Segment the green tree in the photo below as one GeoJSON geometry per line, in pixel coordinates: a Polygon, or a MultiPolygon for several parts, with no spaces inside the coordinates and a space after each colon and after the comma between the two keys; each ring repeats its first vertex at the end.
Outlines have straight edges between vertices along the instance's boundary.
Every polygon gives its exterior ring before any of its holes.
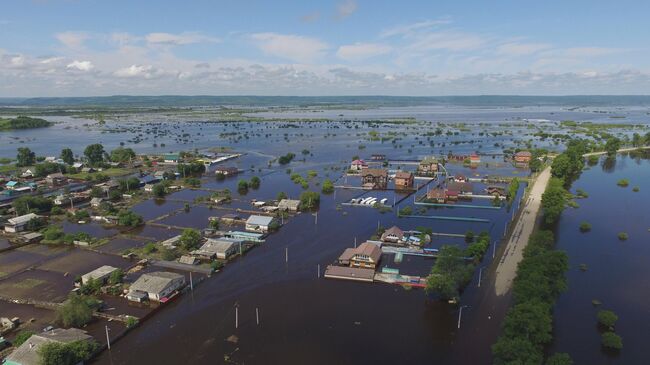
{"type": "Polygon", "coordinates": [[[143,217],[131,211],[122,210],[118,214],[118,225],[122,226],[126,226],[135,227],[141,225],[143,222],[143,217]]]}
{"type": "Polygon", "coordinates": [[[165,197],[166,193],[167,193],[165,185],[161,183],[158,183],[153,186],[152,191],[153,195],[157,198],[161,198],[165,197]]]}
{"type": "Polygon", "coordinates": [[[620,350],[623,346],[622,339],[620,336],[613,332],[606,332],[602,334],[601,338],[601,342],[604,347],[616,350],[620,350]]]}
{"type": "Polygon", "coordinates": [[[302,192],[299,199],[300,201],[300,209],[313,209],[318,207],[320,202],[320,194],[317,192],[309,191],[305,191],[303,192],[302,192]]]}
{"type": "Polygon", "coordinates": [[[597,314],[598,322],[602,325],[610,329],[610,330],[614,328],[615,325],[618,320],[618,316],[612,311],[608,310],[600,310],[597,314]]]}
{"type": "Polygon", "coordinates": [[[13,346],[17,348],[18,347],[28,340],[34,333],[33,331],[27,330],[21,330],[16,336],[12,343],[13,346]]]}
{"type": "Polygon", "coordinates": [[[253,176],[250,181],[250,187],[254,189],[258,189],[260,185],[261,181],[259,177],[255,176],[253,176]]]}
{"type": "Polygon", "coordinates": [[[281,201],[279,200],[287,199],[288,196],[287,195],[285,192],[279,192],[276,197],[276,200],[281,201]]]}
{"type": "Polygon", "coordinates": [[[74,163],[74,156],[72,150],[69,148],[63,148],[61,152],[60,157],[65,163],[69,165],[73,165],[74,163]]]}
{"type": "Polygon", "coordinates": [[[98,348],[98,344],[93,341],[77,341],[69,343],[50,342],[45,344],[38,350],[41,360],[40,365],[75,365],[83,362],[89,359],[98,348]]]}
{"type": "Polygon", "coordinates": [[[110,274],[108,281],[108,283],[112,285],[119,284],[123,282],[124,275],[124,271],[120,269],[117,269],[110,274]]]}
{"type": "Polygon", "coordinates": [[[615,137],[610,137],[607,141],[605,147],[606,152],[609,157],[615,156],[617,152],[621,147],[621,140],[615,137]]]}
{"type": "Polygon", "coordinates": [[[322,193],[325,194],[331,194],[333,193],[335,188],[334,187],[333,183],[330,179],[326,179],[323,181],[322,188],[322,193]]]}
{"type": "Polygon", "coordinates": [[[99,302],[93,297],[71,293],[68,298],[61,307],[57,310],[57,321],[65,327],[80,327],[91,321],[93,312],[99,307],[99,302]]]}
{"type": "Polygon", "coordinates": [[[555,353],[548,358],[546,362],[546,365],[573,365],[573,361],[569,354],[565,353],[555,353]]]}
{"type": "Polygon", "coordinates": [[[632,144],[634,147],[638,147],[642,145],[643,143],[643,139],[639,133],[634,133],[632,139],[632,144]]]}
{"type": "Polygon", "coordinates": [[[528,340],[522,337],[511,337],[501,336],[492,347],[492,351],[494,356],[494,364],[497,365],[525,365],[542,364],[543,356],[540,348],[528,340]]]}
{"type": "Polygon", "coordinates": [[[105,153],[104,148],[102,144],[91,144],[86,147],[84,151],[84,155],[85,155],[90,165],[94,166],[102,162],[103,162],[105,153]]]}
{"type": "Polygon", "coordinates": [[[446,300],[458,297],[460,288],[468,282],[471,277],[473,270],[473,266],[465,263],[463,250],[457,246],[445,245],[440,248],[439,254],[429,276],[427,277],[426,288],[427,293],[434,293],[440,296],[440,298],[446,300]]]}
{"type": "Polygon", "coordinates": [[[511,337],[515,337],[519,336],[524,337],[533,343],[540,344],[544,344],[549,343],[552,339],[551,330],[552,332],[552,317],[548,306],[540,302],[525,302],[514,306],[507,315],[504,322],[504,335],[511,337]]]}
{"type": "Polygon", "coordinates": [[[111,151],[110,156],[110,160],[113,162],[127,162],[133,159],[136,155],[134,151],[130,148],[127,148],[119,147],[111,151]]]}
{"type": "Polygon", "coordinates": [[[21,167],[34,165],[36,161],[36,157],[34,152],[32,152],[29,148],[25,147],[21,147],[17,149],[17,161],[16,166],[21,167]]]}
{"type": "Polygon", "coordinates": [[[248,182],[247,181],[242,179],[243,180],[239,180],[238,185],[238,191],[240,194],[244,194],[247,193],[249,186],[248,182]]]}
{"type": "Polygon", "coordinates": [[[197,230],[188,228],[183,231],[180,238],[180,243],[182,248],[188,251],[194,250],[200,247],[201,239],[201,235],[197,230]]]}
{"type": "Polygon", "coordinates": [[[542,208],[544,212],[544,217],[547,224],[551,224],[557,221],[565,208],[567,203],[567,192],[564,187],[564,180],[552,176],[545,191],[542,196],[542,208]]]}

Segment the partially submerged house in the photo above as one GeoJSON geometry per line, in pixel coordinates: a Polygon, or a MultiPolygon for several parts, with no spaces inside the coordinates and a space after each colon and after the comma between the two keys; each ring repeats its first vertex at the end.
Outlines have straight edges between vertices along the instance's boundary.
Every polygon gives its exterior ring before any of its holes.
{"type": "Polygon", "coordinates": [[[235,167],[217,167],[215,170],[215,174],[222,174],[225,176],[233,176],[238,174],[239,170],[235,167]]]}
{"type": "Polygon", "coordinates": [[[504,187],[498,186],[488,186],[485,190],[488,195],[492,195],[496,197],[505,197],[506,195],[506,190],[504,187]]]}
{"type": "Polygon", "coordinates": [[[269,232],[271,226],[275,219],[274,217],[256,215],[252,215],[247,219],[245,229],[248,231],[263,233],[269,232]]]}
{"type": "Polygon", "coordinates": [[[394,226],[390,228],[384,231],[384,232],[381,236],[381,241],[394,243],[398,243],[404,239],[404,231],[399,228],[400,227],[394,226]]]}
{"type": "Polygon", "coordinates": [[[44,345],[51,343],[66,344],[79,341],[91,341],[92,337],[82,330],[75,328],[67,329],[55,329],[33,334],[20,346],[6,357],[4,364],[9,365],[39,365],[43,363],[40,352],[44,345]]]}
{"type": "Polygon", "coordinates": [[[338,260],[340,264],[352,267],[375,269],[379,263],[381,256],[381,250],[379,246],[370,242],[365,242],[355,248],[349,248],[345,250],[338,260]]]}
{"type": "Polygon", "coordinates": [[[481,162],[480,156],[475,153],[474,153],[470,155],[469,158],[471,164],[477,164],[481,162]]]}
{"type": "Polygon", "coordinates": [[[414,183],[414,175],[410,172],[402,171],[398,171],[395,175],[395,188],[399,190],[400,189],[410,189],[413,187],[414,183]]]}
{"type": "Polygon", "coordinates": [[[65,184],[67,182],[67,178],[61,173],[55,173],[47,175],[45,179],[47,184],[51,186],[56,186],[65,184]]]}
{"type": "Polygon", "coordinates": [[[368,168],[361,171],[362,181],[362,187],[365,189],[386,189],[388,182],[388,174],[387,170],[383,169],[372,169],[368,168]]]}
{"type": "Polygon", "coordinates": [[[515,152],[514,158],[515,162],[520,163],[528,163],[531,161],[532,157],[532,153],[528,151],[520,151],[516,153],[515,152]]]}
{"type": "Polygon", "coordinates": [[[355,171],[360,171],[368,167],[367,163],[363,160],[361,159],[357,159],[352,161],[350,166],[350,170],[355,171]]]}
{"type": "Polygon", "coordinates": [[[447,187],[447,189],[452,191],[456,191],[460,194],[466,195],[473,194],[473,187],[472,183],[468,182],[450,182],[447,187]]]}
{"type": "Polygon", "coordinates": [[[170,272],[161,272],[156,272],[146,273],[140,276],[130,287],[127,296],[128,300],[140,302],[147,299],[155,301],[165,302],[172,293],[185,285],[185,277],[182,275],[170,272]]]}
{"type": "Polygon", "coordinates": [[[279,210],[295,212],[299,210],[300,202],[299,200],[283,199],[278,203],[278,208],[279,210]]]}
{"type": "Polygon", "coordinates": [[[179,162],[179,154],[175,154],[169,153],[171,154],[165,154],[163,158],[165,163],[176,164],[179,162]]]}
{"type": "Polygon", "coordinates": [[[5,224],[5,232],[14,233],[20,232],[25,230],[27,225],[32,219],[39,218],[39,216],[33,213],[29,213],[21,216],[9,219],[7,221],[5,224]]]}
{"type": "Polygon", "coordinates": [[[96,198],[92,198],[90,202],[90,205],[95,208],[99,207],[103,200],[102,198],[94,197],[96,198]]]}
{"type": "Polygon", "coordinates": [[[114,272],[118,270],[118,268],[106,265],[104,265],[92,271],[81,276],[81,280],[82,284],[86,284],[92,279],[104,283],[110,276],[114,272]]]}
{"type": "Polygon", "coordinates": [[[238,252],[243,241],[237,239],[227,238],[219,238],[215,239],[209,238],[200,248],[191,252],[191,254],[204,259],[211,259],[215,258],[222,259],[227,259],[238,252]]]}
{"type": "Polygon", "coordinates": [[[427,200],[428,200],[435,203],[445,203],[446,201],[446,197],[445,190],[441,188],[436,188],[429,190],[427,193],[427,200]]]}
{"type": "Polygon", "coordinates": [[[423,159],[419,164],[417,169],[417,173],[422,176],[431,176],[435,175],[438,171],[438,160],[433,156],[428,156],[423,159]]]}

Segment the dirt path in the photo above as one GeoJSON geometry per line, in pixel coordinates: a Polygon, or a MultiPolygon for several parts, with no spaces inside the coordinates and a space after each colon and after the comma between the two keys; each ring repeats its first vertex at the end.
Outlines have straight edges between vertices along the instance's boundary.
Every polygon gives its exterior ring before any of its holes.
{"type": "Polygon", "coordinates": [[[503,295],[509,292],[516,274],[518,264],[523,259],[523,251],[526,246],[535,226],[535,222],[541,206],[541,198],[551,177],[550,167],[542,171],[534,183],[530,193],[529,197],[524,204],[522,213],[517,221],[507,245],[504,253],[497,267],[496,272],[495,291],[496,295],[503,295]]]}

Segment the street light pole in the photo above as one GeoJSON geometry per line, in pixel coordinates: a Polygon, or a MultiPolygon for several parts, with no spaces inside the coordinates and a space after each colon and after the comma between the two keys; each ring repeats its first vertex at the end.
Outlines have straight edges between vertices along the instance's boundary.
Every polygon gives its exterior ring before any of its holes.
{"type": "Polygon", "coordinates": [[[484,267],[481,267],[479,270],[478,286],[480,289],[481,284],[482,274],[482,270],[483,272],[484,267]]]}
{"type": "Polygon", "coordinates": [[[463,308],[468,307],[470,307],[466,305],[464,305],[460,307],[458,319],[457,328],[460,329],[461,325],[461,320],[463,308]]]}
{"type": "Polygon", "coordinates": [[[106,324],[105,328],[107,343],[107,347],[109,351],[111,348],[109,334],[108,332],[109,330],[108,326],[106,324]]]}

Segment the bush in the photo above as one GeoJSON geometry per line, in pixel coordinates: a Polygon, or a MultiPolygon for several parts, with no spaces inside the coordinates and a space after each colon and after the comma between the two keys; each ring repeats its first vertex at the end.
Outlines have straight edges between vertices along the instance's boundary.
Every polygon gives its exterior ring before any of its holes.
{"type": "Polygon", "coordinates": [[[565,353],[555,353],[547,359],[546,364],[547,365],[573,365],[573,362],[574,363],[569,354],[565,353]]]}
{"type": "Polygon", "coordinates": [[[180,239],[180,244],[182,248],[188,251],[191,251],[198,248],[200,244],[201,240],[201,235],[196,229],[188,229],[183,230],[180,239]]]}
{"type": "Polygon", "coordinates": [[[317,192],[310,191],[306,191],[301,193],[300,198],[300,209],[311,209],[316,208],[319,206],[320,200],[320,194],[317,192]]]}
{"type": "Polygon", "coordinates": [[[621,350],[623,346],[621,337],[613,332],[606,332],[602,334],[601,339],[602,346],[603,346],[607,348],[617,350],[621,350]]]}
{"type": "Polygon", "coordinates": [[[620,179],[617,183],[618,186],[623,187],[627,187],[629,185],[629,181],[626,179],[620,179]]]}
{"type": "Polygon", "coordinates": [[[255,176],[253,176],[250,181],[250,187],[254,189],[258,189],[260,185],[261,181],[259,177],[255,176]]]}
{"type": "Polygon", "coordinates": [[[114,285],[119,284],[123,282],[124,274],[124,273],[121,269],[117,269],[110,274],[108,281],[109,284],[114,285]]]}
{"type": "Polygon", "coordinates": [[[57,322],[58,322],[65,327],[80,327],[91,321],[93,312],[98,308],[99,304],[97,300],[93,297],[84,295],[79,295],[71,293],[66,301],[57,311],[57,322]]]}
{"type": "Polygon", "coordinates": [[[40,364],[45,365],[73,365],[82,363],[91,357],[99,347],[97,343],[93,341],[77,341],[69,343],[50,342],[45,344],[38,350],[41,360],[40,364]]]}
{"type": "Polygon", "coordinates": [[[606,327],[612,331],[615,325],[618,320],[618,316],[612,311],[608,310],[600,310],[597,314],[598,322],[602,325],[606,327]]]}
{"type": "Polygon", "coordinates": [[[617,236],[619,240],[624,241],[628,239],[629,237],[627,233],[625,232],[619,232],[617,236]]]}
{"type": "Polygon", "coordinates": [[[323,181],[322,188],[322,193],[325,194],[331,194],[333,193],[335,189],[333,184],[331,180],[330,179],[326,179],[323,181]]]}
{"type": "Polygon", "coordinates": [[[12,344],[14,347],[18,347],[28,340],[34,333],[33,331],[27,330],[23,330],[17,334],[12,344]]]}
{"type": "Polygon", "coordinates": [[[592,227],[591,224],[585,221],[581,222],[581,223],[579,228],[581,232],[588,232],[590,231],[592,227]]]}
{"type": "Polygon", "coordinates": [[[135,227],[141,225],[143,222],[143,217],[131,211],[120,211],[118,214],[118,225],[122,226],[126,226],[135,227]]]}
{"type": "Polygon", "coordinates": [[[125,323],[127,328],[130,328],[136,326],[138,323],[138,319],[134,317],[130,316],[127,316],[126,321],[125,323]]]}
{"type": "Polygon", "coordinates": [[[238,192],[240,192],[240,194],[244,194],[247,193],[249,186],[248,182],[245,180],[239,180],[238,185],[238,192]]]}
{"type": "Polygon", "coordinates": [[[412,207],[408,206],[401,208],[398,213],[399,216],[405,216],[412,215],[413,211],[412,212],[412,207]]]}
{"type": "Polygon", "coordinates": [[[147,243],[143,248],[143,252],[146,254],[150,254],[158,250],[155,244],[151,242],[149,243],[147,243]]]}

